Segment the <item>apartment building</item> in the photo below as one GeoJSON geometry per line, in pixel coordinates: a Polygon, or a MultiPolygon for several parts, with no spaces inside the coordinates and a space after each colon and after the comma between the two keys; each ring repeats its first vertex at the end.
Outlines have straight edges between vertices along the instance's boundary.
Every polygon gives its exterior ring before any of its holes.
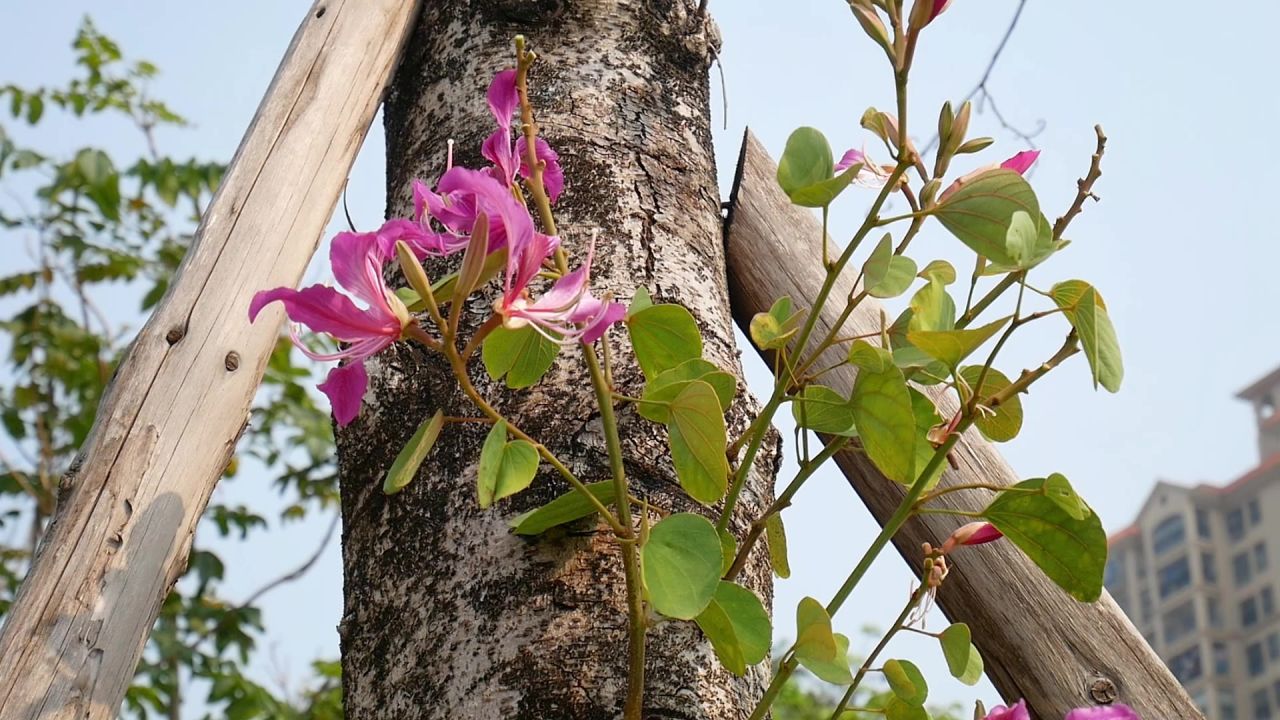
{"type": "Polygon", "coordinates": [[[1112,535],[1105,580],[1107,589],[1211,720],[1280,720],[1280,529],[1280,372],[1279,368],[1238,393],[1255,411],[1261,460],[1257,467],[1224,486],[1201,485],[1190,487],[1159,481],[1131,526],[1112,535]]]}

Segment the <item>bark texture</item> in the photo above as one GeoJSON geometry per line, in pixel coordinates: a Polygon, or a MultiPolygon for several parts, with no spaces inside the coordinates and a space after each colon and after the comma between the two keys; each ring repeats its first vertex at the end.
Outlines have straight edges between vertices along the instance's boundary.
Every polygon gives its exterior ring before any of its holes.
{"type": "MultiPolygon", "coordinates": [[[[486,426],[450,426],[412,485],[391,499],[380,491],[382,475],[419,422],[440,407],[452,415],[475,415],[442,361],[416,348],[400,345],[370,363],[371,386],[361,418],[338,435],[344,518],[345,612],[341,628],[347,713],[350,718],[618,718],[626,685],[626,620],[620,559],[604,526],[588,521],[542,538],[525,540],[508,532],[509,518],[568,489],[546,466],[530,490],[483,512],[475,504],[475,467],[486,426]]],[[[644,284],[657,300],[688,306],[704,332],[704,357],[740,376],[727,298],[718,196],[709,124],[707,68],[718,37],[713,25],[696,13],[696,0],[543,0],[535,2],[442,0],[425,6],[386,104],[389,215],[410,214],[412,178],[435,179],[444,169],[446,140],[455,139],[458,163],[478,167],[480,142],[494,128],[483,95],[494,72],[514,64],[512,37],[524,33],[541,58],[532,73],[533,97],[544,135],[559,153],[569,182],[557,208],[558,227],[574,266],[583,258],[591,229],[599,229],[593,285],[625,297],[644,284]]],[[[693,624],[672,622],[650,629],[646,718],[746,718],[767,677],[762,665],[739,680],[720,669],[709,644],[693,624]]],[[[488,381],[477,362],[472,374],[480,388],[515,422],[557,452],[585,482],[608,479],[604,439],[579,348],[570,347],[539,386],[512,392],[488,381]]],[[[663,430],[623,408],[619,417],[634,492],[669,510],[697,510],[678,492],[663,430]]],[[[763,453],[740,501],[742,524],[759,513],[772,495],[772,453],[763,453]]],[[[617,328],[608,336],[620,392],[635,393],[642,379],[625,346],[625,332],[617,328]]],[[[771,602],[769,570],[759,559],[742,578],[771,602]]],[[[731,435],[746,424],[750,401],[740,398],[730,414],[731,435]]],[[[487,310],[490,295],[472,297],[472,311],[487,310]]]]}

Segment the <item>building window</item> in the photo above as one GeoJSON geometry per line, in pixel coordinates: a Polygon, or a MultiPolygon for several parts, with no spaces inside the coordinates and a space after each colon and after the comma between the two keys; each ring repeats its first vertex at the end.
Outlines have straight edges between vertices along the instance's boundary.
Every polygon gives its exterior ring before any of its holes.
{"type": "Polygon", "coordinates": [[[1244,515],[1243,510],[1238,507],[1227,512],[1225,519],[1228,537],[1233,541],[1238,541],[1244,536],[1245,532],[1244,515]]]}
{"type": "Polygon", "coordinates": [[[1169,668],[1174,675],[1182,684],[1186,685],[1202,676],[1201,654],[1199,644],[1169,659],[1169,668]]]}
{"type": "Polygon", "coordinates": [[[1253,693],[1252,700],[1254,715],[1255,720],[1270,720],[1272,713],[1269,692],[1264,688],[1253,693]]]}
{"type": "Polygon", "coordinates": [[[1247,628],[1257,623],[1258,619],[1258,615],[1256,599],[1251,597],[1240,603],[1241,627],[1247,628]]]}
{"type": "Polygon", "coordinates": [[[1249,554],[1244,551],[1235,555],[1232,561],[1233,575],[1234,581],[1237,586],[1242,586],[1247,584],[1252,578],[1252,569],[1251,560],[1249,554]]]}
{"type": "Polygon", "coordinates": [[[1247,505],[1249,525],[1251,527],[1258,525],[1261,521],[1261,515],[1259,501],[1256,498],[1249,500],[1247,505]]]}
{"type": "Polygon", "coordinates": [[[1194,603],[1189,601],[1163,614],[1162,620],[1164,641],[1167,645],[1172,644],[1195,631],[1196,627],[1196,615],[1194,603]]]}
{"type": "Polygon", "coordinates": [[[1167,518],[1159,523],[1152,532],[1152,541],[1154,553],[1160,555],[1180,545],[1184,542],[1186,535],[1184,517],[1180,514],[1167,518]]]}
{"type": "Polygon", "coordinates": [[[1211,553],[1201,553],[1202,574],[1206,583],[1216,583],[1217,579],[1215,556],[1211,553]]]}
{"type": "Polygon", "coordinates": [[[1266,665],[1262,644],[1255,642],[1246,647],[1246,655],[1248,672],[1251,677],[1257,677],[1264,673],[1266,665]]]}
{"type": "Polygon", "coordinates": [[[1208,512],[1203,509],[1196,509],[1196,523],[1198,536],[1203,539],[1210,539],[1212,535],[1211,530],[1210,517],[1208,512]]]}
{"type": "Polygon", "coordinates": [[[1152,615],[1153,609],[1152,599],[1148,590],[1144,588],[1140,592],[1140,616],[1142,623],[1146,623],[1150,621],[1152,615]]]}
{"type": "Polygon", "coordinates": [[[1220,629],[1223,625],[1219,603],[1217,597],[1209,597],[1207,600],[1207,608],[1208,620],[1211,627],[1220,629]]]}
{"type": "Polygon", "coordinates": [[[1236,720],[1236,707],[1234,690],[1228,687],[1218,688],[1219,716],[1219,720],[1236,720]]]}
{"type": "Polygon", "coordinates": [[[1261,612],[1263,616],[1271,616],[1275,611],[1273,588],[1269,585],[1262,588],[1260,595],[1261,612]]]}
{"type": "Polygon", "coordinates": [[[1265,543],[1261,542],[1253,547],[1254,568],[1256,572],[1260,573],[1266,570],[1268,565],[1267,548],[1265,543]]]}
{"type": "Polygon", "coordinates": [[[1125,569],[1124,564],[1125,556],[1122,554],[1117,554],[1109,558],[1105,566],[1104,583],[1108,589],[1124,584],[1125,578],[1125,569]]]}
{"type": "Polygon", "coordinates": [[[1267,643],[1268,655],[1269,659],[1273,661],[1280,660],[1280,633],[1273,632],[1268,636],[1267,643]]]}
{"type": "Polygon", "coordinates": [[[1230,651],[1224,642],[1213,642],[1213,651],[1214,673],[1218,676],[1226,676],[1230,674],[1230,651]]]}
{"type": "Polygon", "coordinates": [[[1190,585],[1191,580],[1188,560],[1185,556],[1161,568],[1158,572],[1159,595],[1162,599],[1190,585]]]}

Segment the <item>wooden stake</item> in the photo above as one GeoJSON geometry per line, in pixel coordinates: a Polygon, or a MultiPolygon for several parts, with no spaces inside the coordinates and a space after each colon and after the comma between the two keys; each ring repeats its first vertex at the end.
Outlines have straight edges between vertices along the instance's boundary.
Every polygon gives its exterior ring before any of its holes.
{"type": "MultiPolygon", "coordinates": [[[[984,658],[987,674],[1007,701],[1025,697],[1035,717],[1056,720],[1072,708],[1120,701],[1133,706],[1143,718],[1201,718],[1201,713],[1108,594],[1095,604],[1078,603],[1055,585],[1009,542],[998,542],[966,549],[954,556],[951,571],[938,596],[938,603],[950,619],[967,623],[984,658]]],[[[746,332],[752,315],[767,310],[777,297],[789,294],[799,307],[809,306],[825,275],[821,263],[821,225],[809,211],[791,204],[776,183],[776,165],[761,144],[748,132],[744,141],[726,225],[728,276],[735,322],[746,332]]],[[[943,485],[977,482],[1010,485],[1020,481],[993,446],[971,430],[953,451],[959,466],[944,475],[943,485]]],[[[903,487],[882,477],[860,453],[840,453],[835,458],[848,480],[880,523],[890,516],[903,495],[903,487]]],[[[963,520],[941,515],[924,515],[909,520],[894,542],[911,567],[919,566],[922,542],[939,545],[963,520]]],[[[861,334],[878,330],[880,305],[868,298],[849,319],[841,335],[861,334]]],[[[988,491],[965,491],[945,494],[937,505],[966,510],[980,510],[992,496],[988,491]]],[[[853,284],[849,272],[831,295],[835,300],[818,322],[816,335],[822,337],[835,320],[853,284]]],[[[855,371],[847,366],[823,376],[822,383],[847,396],[851,392],[855,371]]],[[[934,388],[922,388],[935,400],[944,418],[954,412],[957,403],[934,388]]]]}
{"type": "Polygon", "coordinates": [[[60,487],[60,505],[0,635],[0,718],[115,718],[163,598],[185,568],[192,536],[212,491],[232,455],[284,317],[278,308],[269,309],[251,326],[246,312],[256,290],[297,283],[315,250],[396,63],[418,3],[401,0],[320,0],[309,10],[289,48],[165,298],[135,339],[100,405],[93,432],[60,487]]]}

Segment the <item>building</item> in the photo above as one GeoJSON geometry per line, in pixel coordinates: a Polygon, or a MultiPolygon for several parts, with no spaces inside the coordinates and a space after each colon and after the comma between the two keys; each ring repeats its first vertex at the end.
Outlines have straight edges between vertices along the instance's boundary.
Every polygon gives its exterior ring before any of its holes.
{"type": "Polygon", "coordinates": [[[1162,481],[1157,484],[1132,525],[1112,535],[1105,582],[1109,592],[1211,720],[1280,720],[1280,545],[1280,411],[1280,372],[1279,368],[1237,394],[1255,408],[1261,460],[1257,467],[1225,486],[1200,485],[1188,487],[1162,481]]]}

